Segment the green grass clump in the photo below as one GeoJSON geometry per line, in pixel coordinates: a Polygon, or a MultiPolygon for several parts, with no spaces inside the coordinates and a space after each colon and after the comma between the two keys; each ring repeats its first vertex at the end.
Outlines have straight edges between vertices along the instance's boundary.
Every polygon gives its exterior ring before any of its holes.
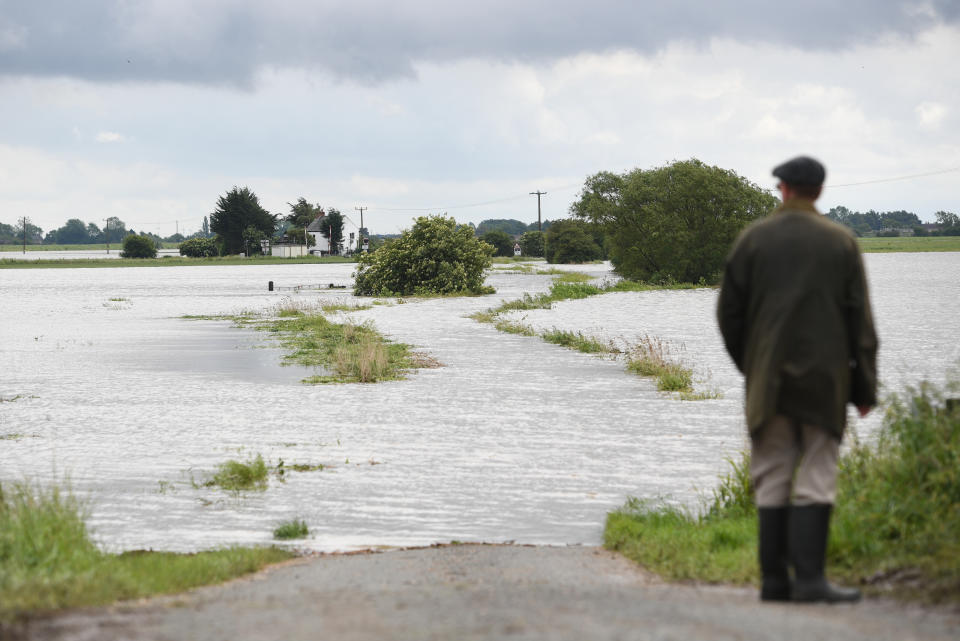
{"type": "Polygon", "coordinates": [[[256,457],[245,462],[230,460],[218,465],[216,474],[205,484],[211,486],[217,486],[225,490],[235,492],[254,490],[263,491],[267,488],[268,469],[261,455],[259,453],[256,457]]]}
{"type": "Polygon", "coordinates": [[[219,582],[257,570],[268,564],[291,558],[291,553],[275,548],[231,548],[187,555],[157,552],[132,552],[118,555],[102,553],[93,543],[86,528],[84,506],[69,492],[58,488],[44,489],[24,483],[0,485],[0,637],[4,637],[5,626],[29,616],[65,608],[104,605],[120,600],[181,591],[201,585],[219,582]]]}
{"type": "Polygon", "coordinates": [[[274,529],[273,534],[275,539],[282,540],[300,539],[305,538],[309,535],[309,530],[305,521],[298,519],[285,522],[274,529]]]}
{"type": "MultiPolygon", "coordinates": [[[[863,585],[867,591],[889,593],[904,599],[960,604],[960,448],[960,406],[947,404],[946,395],[960,392],[957,382],[950,382],[942,391],[927,383],[909,391],[905,399],[894,397],[888,402],[877,442],[869,446],[858,443],[841,457],[838,479],[838,497],[832,522],[828,558],[828,575],[842,583],[863,585]]],[[[699,516],[663,504],[630,499],[624,507],[608,515],[604,544],[670,578],[755,584],[759,573],[756,560],[756,516],[749,476],[749,458],[744,454],[723,478],[699,516]]]]}
{"type": "Polygon", "coordinates": [[[546,342],[559,345],[585,353],[594,354],[605,354],[617,352],[611,345],[603,343],[592,337],[586,336],[579,331],[575,333],[568,331],[554,328],[551,330],[541,333],[541,338],[546,342]]]}
{"type": "Polygon", "coordinates": [[[631,350],[627,363],[627,370],[642,376],[656,378],[659,391],[680,392],[686,399],[691,400],[695,399],[692,378],[692,370],[673,360],[670,355],[669,345],[659,339],[646,336],[631,350]]]}
{"type": "Polygon", "coordinates": [[[518,322],[500,320],[495,323],[496,329],[501,332],[526,336],[536,336],[536,331],[531,326],[518,322]]]}

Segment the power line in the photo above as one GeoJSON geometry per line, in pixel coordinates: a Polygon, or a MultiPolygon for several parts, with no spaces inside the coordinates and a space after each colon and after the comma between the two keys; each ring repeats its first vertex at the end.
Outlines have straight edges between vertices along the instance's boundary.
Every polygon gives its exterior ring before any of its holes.
{"type": "Polygon", "coordinates": [[[890,182],[937,175],[960,171],[960,166],[954,168],[902,176],[851,183],[839,184],[827,184],[826,187],[834,188],[839,187],[847,187],[871,184],[890,182]]]}
{"type": "MultiPolygon", "coordinates": [[[[434,207],[403,208],[397,207],[375,207],[370,209],[377,211],[402,212],[435,211],[446,211],[471,208],[520,200],[525,199],[529,193],[481,202],[450,206],[434,207]]],[[[554,191],[561,191],[581,186],[583,182],[578,182],[554,188],[554,191]]]]}

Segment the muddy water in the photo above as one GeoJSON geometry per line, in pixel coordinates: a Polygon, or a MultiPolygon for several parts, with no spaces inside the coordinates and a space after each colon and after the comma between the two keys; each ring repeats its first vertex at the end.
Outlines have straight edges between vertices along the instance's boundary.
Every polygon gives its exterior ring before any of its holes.
{"type": "MultiPolygon", "coordinates": [[[[621,362],[586,356],[529,338],[502,334],[465,316],[506,300],[548,289],[551,277],[494,270],[487,280],[499,293],[481,298],[389,302],[343,316],[374,323],[382,332],[431,354],[445,365],[402,381],[370,385],[302,386],[309,369],[280,366],[281,354],[257,331],[233,328],[229,322],[181,319],[185,315],[225,314],[264,309],[290,297],[303,302],[353,299],[343,292],[266,290],[268,280],[281,287],[350,282],[351,265],[276,265],[131,269],[0,270],[0,395],[9,401],[0,402],[0,481],[65,479],[89,501],[91,526],[106,548],[191,550],[235,543],[267,543],[279,521],[302,517],[313,533],[305,546],[325,550],[463,540],[598,544],[605,514],[631,494],[694,506],[743,444],[741,380],[724,355],[713,320],[714,290],[611,294],[517,315],[517,319],[539,328],[560,327],[627,343],[647,335],[663,338],[694,371],[701,388],[719,391],[723,398],[685,403],[657,393],[651,382],[625,373],[621,362]],[[322,471],[288,473],[284,482],[272,476],[267,492],[236,496],[201,485],[219,462],[260,454],[269,462],[324,464],[322,471]]],[[[881,344],[881,373],[890,389],[926,377],[941,381],[960,357],[954,322],[960,312],[960,253],[867,255],[881,344]]],[[[599,279],[612,277],[606,265],[578,267],[599,279]]],[[[855,424],[865,436],[877,427],[878,416],[855,424]]]]}

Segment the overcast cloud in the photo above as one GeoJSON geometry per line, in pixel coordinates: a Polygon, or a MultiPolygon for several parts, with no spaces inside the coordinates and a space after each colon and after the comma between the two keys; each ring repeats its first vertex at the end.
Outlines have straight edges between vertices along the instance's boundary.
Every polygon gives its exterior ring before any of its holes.
{"type": "Polygon", "coordinates": [[[698,157],[770,187],[769,167],[798,152],[819,155],[828,166],[828,190],[821,205],[844,204],[855,209],[908,209],[929,220],[937,209],[959,211],[956,172],[863,186],[843,185],[960,168],[960,71],[960,2],[811,1],[783,8],[766,2],[486,2],[463,4],[447,2],[57,1],[0,1],[0,223],[26,215],[47,231],[73,216],[94,222],[115,214],[131,226],[161,233],[195,230],[218,196],[234,185],[250,185],[270,211],[281,214],[299,196],[351,212],[354,205],[368,205],[372,232],[392,232],[409,224],[412,209],[444,207],[462,221],[496,217],[535,218],[535,202],[526,192],[545,188],[545,217],[562,217],[588,173],[661,165],[674,159],[698,157]]]}

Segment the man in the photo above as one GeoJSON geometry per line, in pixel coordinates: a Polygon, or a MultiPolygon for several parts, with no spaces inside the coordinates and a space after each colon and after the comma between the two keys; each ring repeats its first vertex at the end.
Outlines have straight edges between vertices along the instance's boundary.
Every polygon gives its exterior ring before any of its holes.
{"type": "Polygon", "coordinates": [[[864,417],[876,403],[876,355],[877,345],[862,262],[855,238],[849,231],[819,214],[813,204],[821,192],[826,169],[810,157],[796,157],[774,168],[783,202],[773,214],[749,226],[738,238],[727,260],[718,305],[718,320],[727,350],[746,380],[746,419],[751,438],[751,474],[759,516],[759,553],[762,576],[761,600],[848,602],[860,600],[859,590],[838,588],[825,581],[824,570],[830,515],[835,498],[838,452],[846,421],[846,402],[852,402],[864,417]]]}

